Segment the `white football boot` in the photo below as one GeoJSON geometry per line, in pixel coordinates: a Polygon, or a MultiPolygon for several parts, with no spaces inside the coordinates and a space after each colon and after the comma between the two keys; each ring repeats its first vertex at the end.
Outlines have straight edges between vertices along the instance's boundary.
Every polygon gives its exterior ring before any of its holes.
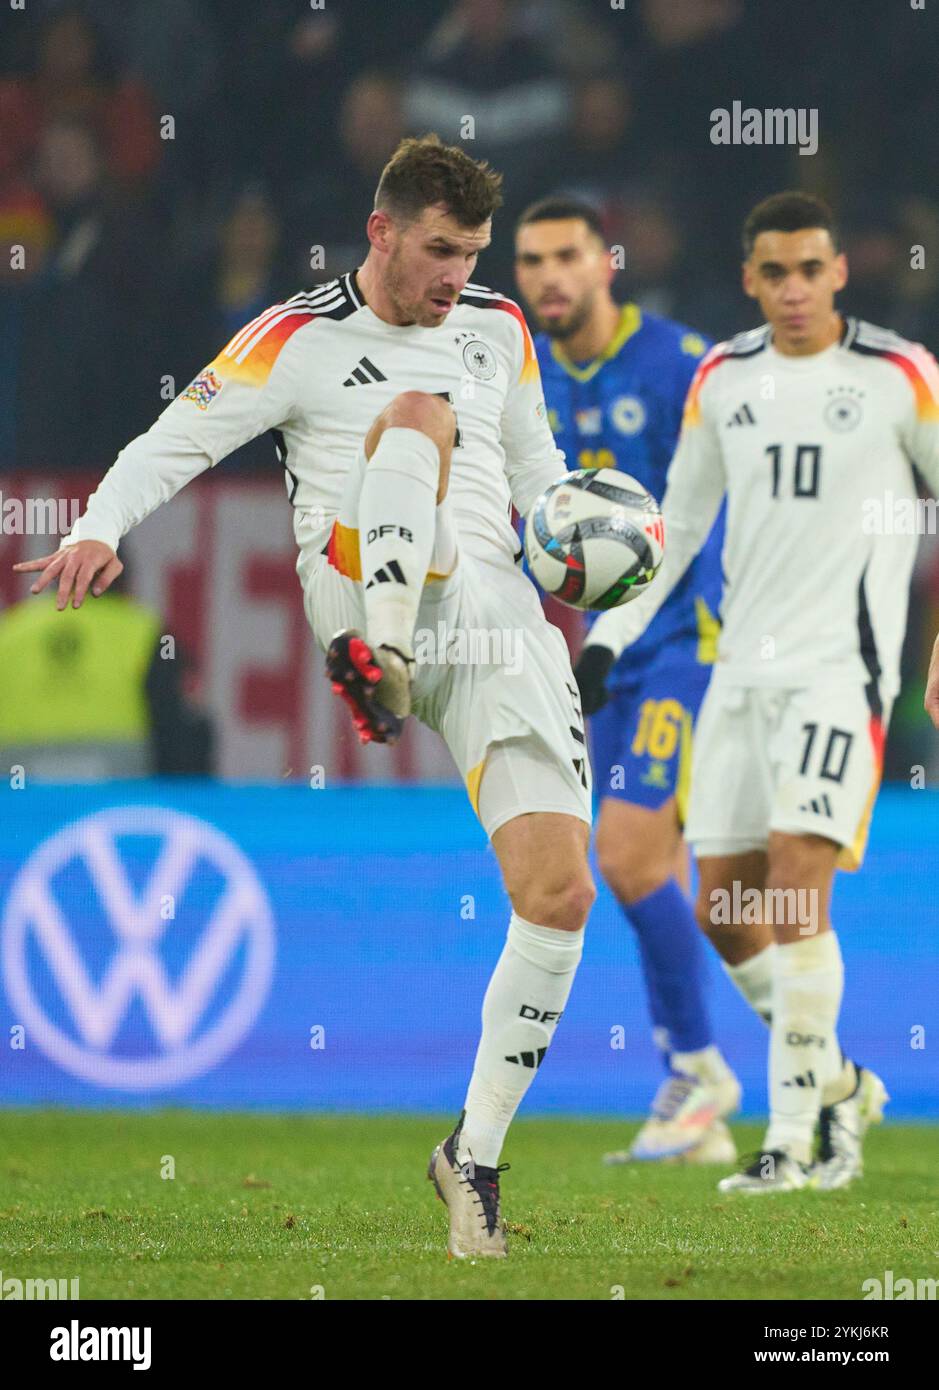
{"type": "Polygon", "coordinates": [[[811,1168],[797,1161],[782,1150],[770,1150],[757,1153],[741,1171],[719,1181],[718,1190],[725,1193],[740,1193],[750,1195],[795,1190],[814,1185],[811,1168]]]}
{"type": "Polygon", "coordinates": [[[723,1120],[716,1118],[699,1143],[676,1158],[674,1162],[689,1164],[720,1165],[734,1165],[738,1158],[738,1150],[729,1128],[723,1120]]]}
{"type": "Polygon", "coordinates": [[[881,1079],[867,1068],[857,1067],[857,1083],[852,1094],[840,1102],[822,1108],[819,1121],[820,1147],[814,1170],[814,1184],[821,1190],[833,1190],[844,1187],[863,1175],[863,1140],[869,1125],[880,1122],[889,1096],[881,1079]]]}
{"type": "Polygon", "coordinates": [[[604,1162],[610,1164],[638,1161],[682,1160],[705,1163],[727,1163],[736,1160],[736,1149],[722,1118],[738,1109],[741,1096],[740,1084],[728,1069],[726,1076],[712,1083],[673,1073],[661,1085],[652,1104],[652,1112],[628,1150],[605,1154],[604,1162]]]}
{"type": "Polygon", "coordinates": [[[502,1258],[508,1254],[501,1212],[499,1176],[509,1165],[492,1168],[476,1164],[470,1159],[459,1165],[456,1155],[462,1119],[462,1115],[456,1130],[434,1149],[429,1163],[428,1177],[434,1184],[437,1195],[447,1206],[450,1220],[448,1255],[454,1258],[502,1258]]]}
{"type": "MultiPolygon", "coordinates": [[[[719,1118],[713,1122],[700,1141],[692,1148],[678,1154],[657,1160],[664,1164],[732,1165],[737,1161],[738,1151],[728,1126],[719,1118]]],[[[631,1149],[610,1152],[604,1155],[603,1162],[608,1165],[626,1164],[634,1161],[631,1149]]]]}

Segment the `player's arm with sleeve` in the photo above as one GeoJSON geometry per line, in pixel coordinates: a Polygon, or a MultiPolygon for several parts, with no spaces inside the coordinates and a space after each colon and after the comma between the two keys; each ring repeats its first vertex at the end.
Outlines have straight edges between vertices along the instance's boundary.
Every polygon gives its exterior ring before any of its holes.
{"type": "Polygon", "coordinates": [[[513,378],[507,393],[501,421],[501,436],[506,459],[505,467],[513,502],[519,513],[526,521],[533,504],[544,490],[563,476],[566,470],[564,454],[556,446],[548,420],[537,356],[531,335],[520,309],[510,301],[506,301],[517,324],[517,331],[513,332],[515,351],[512,366],[513,378]]]}
{"type": "MultiPolygon", "coordinates": [[[[912,393],[901,434],[902,441],[909,457],[924,479],[934,497],[939,498],[939,365],[928,349],[916,344],[912,356],[914,370],[909,376],[912,393]]],[[[939,729],[939,633],[937,635],[932,652],[926,688],[924,706],[934,725],[939,729]]]]}
{"type": "Polygon", "coordinates": [[[725,490],[725,475],[718,433],[708,408],[714,384],[707,379],[723,354],[720,345],[707,354],[696,371],[686,401],[677,449],[670,465],[662,509],[665,533],[665,550],[661,569],[647,590],[631,602],[602,614],[588,632],[581,661],[590,664],[591,685],[601,685],[614,662],[645,630],[707,540],[719,511],[725,490]]]}
{"type": "Polygon", "coordinates": [[[64,608],[74,589],[73,606],[78,608],[90,586],[95,597],[106,590],[123,569],[116,553],[121,537],[194,478],[254,437],[287,421],[293,411],[298,330],[311,320],[308,312],[280,316],[272,309],[237,334],[207,368],[162,413],[150,429],[127,444],[88,501],[87,507],[57,552],[13,567],[19,571],[43,571],[31,588],[34,594],[58,580],[58,608],[64,608]]]}

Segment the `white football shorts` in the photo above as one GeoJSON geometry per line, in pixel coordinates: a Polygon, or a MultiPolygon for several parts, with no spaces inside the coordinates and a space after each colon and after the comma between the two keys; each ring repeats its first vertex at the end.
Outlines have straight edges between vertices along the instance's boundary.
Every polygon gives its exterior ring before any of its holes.
{"type": "MultiPolygon", "coordinates": [[[[517,815],[541,811],[569,814],[591,824],[591,777],[579,697],[564,636],[544,615],[536,590],[518,565],[494,549],[492,561],[461,551],[448,497],[438,507],[434,549],[419,608],[414,637],[416,669],[412,711],[420,720],[443,737],[464,780],[470,800],[488,835],[517,815]],[[487,758],[494,745],[502,745],[489,770],[487,758]]],[[[343,502],[325,554],[302,549],[298,569],[303,587],[305,610],[319,646],[325,650],[337,631],[348,628],[366,629],[357,531],[354,525],[364,460],[364,451],[347,478],[343,502]]]]}
{"type": "Polygon", "coordinates": [[[857,869],[863,858],[871,816],[882,774],[883,748],[891,705],[876,713],[865,687],[855,681],[830,680],[799,689],[744,687],[729,681],[716,667],[697,720],[693,750],[690,799],[685,834],[697,857],[732,855],[766,848],[770,831],[824,836],[842,846],[838,867],[857,869]]]}

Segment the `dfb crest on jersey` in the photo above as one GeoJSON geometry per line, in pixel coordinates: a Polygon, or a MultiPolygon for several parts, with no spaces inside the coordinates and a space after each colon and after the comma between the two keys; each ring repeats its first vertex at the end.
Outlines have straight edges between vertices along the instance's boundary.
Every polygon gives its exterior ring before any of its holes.
{"type": "Polygon", "coordinates": [[[829,428],[837,432],[848,432],[857,427],[862,417],[862,409],[859,398],[864,394],[851,387],[845,386],[832,389],[829,393],[829,399],[824,410],[824,419],[829,428]]]}
{"type": "Polygon", "coordinates": [[[494,355],[490,348],[481,339],[474,339],[464,345],[463,352],[463,358],[464,364],[471,375],[483,381],[489,380],[496,374],[496,363],[494,355]]]}
{"type": "Polygon", "coordinates": [[[613,403],[611,409],[611,416],[613,423],[620,432],[629,435],[638,434],[643,428],[646,421],[646,412],[641,400],[632,396],[624,396],[616,399],[613,403]]]}

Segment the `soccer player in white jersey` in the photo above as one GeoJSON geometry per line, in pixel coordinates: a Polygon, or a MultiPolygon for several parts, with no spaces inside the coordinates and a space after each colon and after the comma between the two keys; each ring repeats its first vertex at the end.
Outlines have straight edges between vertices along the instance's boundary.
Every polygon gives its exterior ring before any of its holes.
{"type": "Polygon", "coordinates": [[[411,711],[445,738],[499,862],[512,910],[506,943],[483,1001],[481,1038],[460,1122],[433,1153],[429,1175],[450,1211],[449,1251],[456,1256],[501,1256],[506,1250],[499,1196],[499,1159],[506,1131],[553,1038],[581,955],[585,921],[595,895],[587,858],[591,805],[582,716],[564,638],[544,617],[536,592],[523,570],[510,507],[526,515],[540,492],[566,472],[549,428],[531,336],[516,303],[468,280],[487,243],[502,176],[429,135],[402,143],[383,171],[367,226],[369,252],[359,269],[273,307],[244,328],[145,433],[123,449],[60,551],[17,568],[42,571],[33,592],[57,583],[59,608],[105,591],[122,567],[116,553],[120,537],[178,489],[252,437],[273,430],[292,505],[305,610],[334,682],[350,703],[362,739],[393,742],[411,711]],[[425,638],[447,634],[435,651],[425,638]]]}
{"type": "Polygon", "coordinates": [[[770,1025],[769,1074],[770,1124],[760,1153],[721,1188],[760,1193],[804,1187],[839,1188],[862,1172],[862,1135],[888,1099],[879,1077],[843,1057],[835,1034],[843,986],[842,959],[829,916],[834,869],[859,867],[879,782],[885,733],[896,691],[915,541],[872,523],[888,498],[915,499],[914,463],[934,492],[939,492],[939,369],[927,350],[883,329],[839,315],[833,301],[848,277],[828,207],[814,197],[786,192],[759,203],[745,222],[743,284],[766,318],[765,325],[717,346],[703,359],[689,392],[663,505],[667,547],[656,585],[630,605],[601,616],[587,638],[618,655],[645,628],[704,541],[725,494],[728,502],[718,661],[699,717],[686,833],[699,868],[698,918],[746,999],[770,1025]],[[821,1147],[812,1163],[817,1123],[821,1147]]]}

